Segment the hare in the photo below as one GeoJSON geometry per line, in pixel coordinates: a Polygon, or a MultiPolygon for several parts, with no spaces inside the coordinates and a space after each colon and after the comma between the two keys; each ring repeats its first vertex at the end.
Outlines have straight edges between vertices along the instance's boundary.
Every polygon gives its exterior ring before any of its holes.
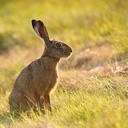
{"type": "Polygon", "coordinates": [[[17,78],[14,84],[14,86],[11,93],[9,97],[10,110],[11,112],[15,110],[16,108],[20,108],[20,110],[25,111],[26,111],[32,108],[35,112],[37,107],[44,111],[44,106],[47,110],[52,111],[50,100],[50,93],[55,87],[57,80],[58,76],[57,75],[57,70],[56,68],[59,61],[61,57],[67,57],[71,55],[72,49],[66,44],[62,42],[53,40],[50,40],[45,26],[44,25],[42,21],[33,19],[32,22],[32,26],[35,31],[40,38],[44,40],[45,44],[44,52],[40,58],[32,62],[26,67],[23,69],[17,78]]]}

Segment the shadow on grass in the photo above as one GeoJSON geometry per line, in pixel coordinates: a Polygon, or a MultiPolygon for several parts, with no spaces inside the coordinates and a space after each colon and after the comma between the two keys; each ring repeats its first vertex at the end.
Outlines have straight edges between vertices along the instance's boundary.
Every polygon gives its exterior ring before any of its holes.
{"type": "Polygon", "coordinates": [[[2,125],[6,124],[4,125],[9,125],[14,122],[14,119],[16,121],[17,119],[17,121],[22,119],[21,114],[21,112],[9,113],[11,112],[5,112],[1,114],[0,115],[0,124],[4,124],[2,125]]]}
{"type": "Polygon", "coordinates": [[[12,120],[11,121],[11,116],[9,112],[5,112],[1,114],[0,115],[0,124],[7,124],[5,125],[9,124],[7,125],[11,124],[12,120]]]}
{"type": "Polygon", "coordinates": [[[28,48],[28,45],[25,45],[28,43],[22,43],[27,41],[25,40],[20,38],[16,35],[14,34],[16,33],[14,33],[10,31],[5,33],[4,34],[0,33],[0,55],[3,54],[7,53],[9,50],[13,49],[18,46],[18,47],[23,48],[21,47],[28,48]]]}
{"type": "Polygon", "coordinates": [[[9,125],[15,121],[18,121],[22,119],[22,116],[21,116],[23,112],[21,110],[17,109],[13,110],[15,111],[10,111],[10,110],[6,112],[1,112],[0,115],[0,124],[4,124],[2,125],[6,124],[4,125],[9,125]]]}
{"type": "Polygon", "coordinates": [[[0,54],[2,54],[6,52],[7,52],[8,48],[5,44],[6,44],[6,41],[3,35],[1,33],[0,36],[0,54]]]}

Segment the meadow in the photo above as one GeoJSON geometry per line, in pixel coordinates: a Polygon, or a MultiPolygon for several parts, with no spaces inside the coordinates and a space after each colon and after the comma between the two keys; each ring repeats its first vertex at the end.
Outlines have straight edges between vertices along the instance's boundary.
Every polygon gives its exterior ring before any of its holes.
{"type": "Polygon", "coordinates": [[[107,0],[62,0],[61,1],[53,0],[48,1],[44,0],[36,0],[38,1],[30,0],[11,0],[5,1],[1,0],[0,3],[0,128],[51,128],[128,128],[128,10],[127,5],[128,1],[114,0],[109,1],[107,0]],[[59,79],[57,89],[51,95],[51,97],[53,112],[52,116],[48,111],[45,115],[40,114],[36,115],[32,110],[29,115],[25,113],[21,113],[19,117],[10,114],[9,110],[8,97],[11,91],[14,82],[20,71],[32,61],[40,57],[43,52],[44,42],[36,36],[31,26],[31,19],[41,19],[47,27],[51,39],[56,39],[64,41],[73,48],[73,53],[71,57],[67,59],[62,59],[58,67],[59,71],[59,79]]]}

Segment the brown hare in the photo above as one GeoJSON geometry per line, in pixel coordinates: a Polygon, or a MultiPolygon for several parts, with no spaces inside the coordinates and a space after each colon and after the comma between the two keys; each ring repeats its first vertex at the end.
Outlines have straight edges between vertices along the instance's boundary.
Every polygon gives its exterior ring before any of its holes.
{"type": "Polygon", "coordinates": [[[44,25],[42,21],[38,20],[32,20],[32,26],[35,31],[39,37],[43,39],[45,43],[45,48],[42,56],[38,59],[32,62],[26,67],[23,69],[17,78],[14,84],[14,86],[11,93],[9,97],[10,111],[15,111],[15,108],[20,108],[20,110],[25,111],[29,110],[31,108],[35,111],[37,107],[44,111],[44,107],[50,111],[52,111],[51,107],[50,98],[50,93],[53,88],[55,88],[55,85],[57,81],[58,76],[57,75],[57,70],[56,68],[59,61],[61,57],[67,57],[71,54],[72,50],[68,45],[62,42],[53,40],[50,40],[45,26],[44,25]]]}

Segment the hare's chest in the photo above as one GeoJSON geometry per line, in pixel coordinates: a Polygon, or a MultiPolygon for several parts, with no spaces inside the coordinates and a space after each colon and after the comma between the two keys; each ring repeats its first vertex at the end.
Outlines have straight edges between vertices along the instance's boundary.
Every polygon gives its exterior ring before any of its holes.
{"type": "Polygon", "coordinates": [[[43,88],[40,90],[44,90],[48,93],[50,93],[51,90],[54,89],[55,85],[56,85],[58,76],[57,77],[57,72],[53,70],[54,71],[51,70],[49,71],[46,72],[48,73],[43,73],[42,76],[41,88],[43,88]]]}
{"type": "Polygon", "coordinates": [[[47,73],[49,74],[45,77],[47,77],[47,81],[48,85],[50,85],[56,83],[57,79],[57,72],[53,70],[54,71],[51,70],[47,73]]]}

